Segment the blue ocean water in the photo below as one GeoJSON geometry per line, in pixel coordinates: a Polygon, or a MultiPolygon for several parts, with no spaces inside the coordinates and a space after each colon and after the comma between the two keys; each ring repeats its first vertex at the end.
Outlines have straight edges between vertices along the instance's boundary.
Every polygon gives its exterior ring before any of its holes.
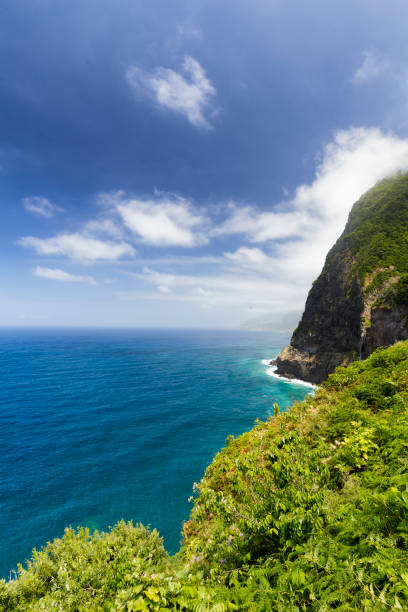
{"type": "Polygon", "coordinates": [[[66,525],[105,529],[124,518],[156,527],[164,538],[166,547],[172,553],[178,549],[182,522],[188,518],[193,482],[200,480],[206,467],[229,434],[237,435],[251,428],[256,418],[264,419],[272,413],[274,401],[283,409],[306,396],[311,388],[281,381],[268,375],[262,360],[274,357],[288,340],[287,336],[268,333],[203,331],[0,329],[0,531],[2,539],[0,550],[0,576],[8,577],[11,569],[31,555],[31,550],[62,534],[66,525]]]}

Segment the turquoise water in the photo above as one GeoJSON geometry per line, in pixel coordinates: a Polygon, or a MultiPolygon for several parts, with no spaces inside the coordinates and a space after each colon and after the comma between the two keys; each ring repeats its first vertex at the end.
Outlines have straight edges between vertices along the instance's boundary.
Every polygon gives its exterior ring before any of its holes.
{"type": "Polygon", "coordinates": [[[62,534],[65,526],[87,525],[91,528],[105,529],[123,517],[156,527],[164,537],[167,550],[174,553],[179,545],[182,522],[188,518],[193,482],[200,480],[206,467],[229,434],[237,435],[251,428],[256,418],[266,419],[276,401],[282,409],[303,398],[310,389],[301,385],[286,383],[268,375],[262,360],[274,357],[288,340],[287,336],[264,333],[205,331],[99,330],[3,330],[0,334],[0,531],[3,540],[0,549],[0,576],[8,577],[11,569],[31,555],[31,550],[62,534]]]}

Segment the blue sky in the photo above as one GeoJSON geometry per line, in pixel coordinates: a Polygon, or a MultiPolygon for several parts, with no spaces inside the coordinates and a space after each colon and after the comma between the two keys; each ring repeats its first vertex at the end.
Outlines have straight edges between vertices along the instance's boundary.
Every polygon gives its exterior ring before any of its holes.
{"type": "Polygon", "coordinates": [[[328,249],[341,233],[353,202],[377,180],[399,169],[408,169],[408,46],[405,39],[408,8],[406,1],[255,1],[87,0],[3,0],[0,10],[0,154],[1,256],[0,320],[3,325],[64,325],[198,327],[269,327],[282,330],[292,329],[301,313],[310,284],[319,273],[328,249]]]}

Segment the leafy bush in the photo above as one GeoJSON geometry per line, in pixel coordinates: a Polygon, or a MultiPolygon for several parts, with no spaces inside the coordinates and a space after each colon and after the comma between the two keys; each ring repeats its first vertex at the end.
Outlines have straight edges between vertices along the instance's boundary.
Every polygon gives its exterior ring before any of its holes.
{"type": "Polygon", "coordinates": [[[19,565],[18,579],[8,582],[0,581],[0,609],[10,611],[14,610],[41,611],[86,611],[137,610],[141,611],[166,610],[213,610],[219,612],[230,609],[222,600],[228,599],[214,588],[204,586],[199,573],[193,574],[167,555],[157,531],[153,531],[121,521],[108,533],[95,532],[92,536],[88,529],[77,529],[67,528],[63,537],[50,543],[42,550],[33,552],[33,556],[26,569],[19,565]]]}

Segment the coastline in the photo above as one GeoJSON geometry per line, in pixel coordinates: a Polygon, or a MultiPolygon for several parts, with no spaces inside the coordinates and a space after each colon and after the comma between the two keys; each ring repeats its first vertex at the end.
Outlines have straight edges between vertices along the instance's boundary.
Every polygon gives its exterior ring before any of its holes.
{"type": "Polygon", "coordinates": [[[279,375],[276,372],[277,368],[274,364],[275,359],[263,359],[262,361],[263,365],[268,366],[266,370],[266,374],[272,377],[276,378],[281,381],[287,383],[299,385],[306,386],[312,389],[312,390],[316,390],[319,386],[312,383],[298,379],[287,378],[279,375]]]}

